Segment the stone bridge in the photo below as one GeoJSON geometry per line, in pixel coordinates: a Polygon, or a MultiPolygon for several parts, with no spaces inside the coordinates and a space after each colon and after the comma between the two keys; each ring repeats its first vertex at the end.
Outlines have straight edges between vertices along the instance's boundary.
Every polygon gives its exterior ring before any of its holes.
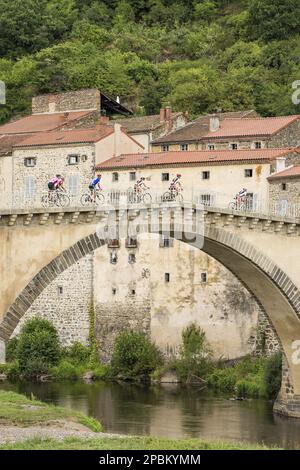
{"type": "Polygon", "coordinates": [[[265,215],[245,213],[208,207],[204,210],[194,205],[172,204],[161,206],[121,208],[112,207],[95,210],[90,208],[58,209],[29,211],[2,211],[0,215],[0,352],[5,359],[5,345],[21,318],[44,289],[62,272],[79,260],[107,243],[107,231],[114,218],[117,229],[125,219],[134,224],[137,231],[161,233],[169,229],[171,236],[183,242],[196,246],[217,260],[232,272],[254,296],[264,310],[277,333],[284,354],[282,387],[274,408],[276,412],[300,418],[300,220],[265,215]],[[169,219],[169,228],[164,224],[169,219]]]}

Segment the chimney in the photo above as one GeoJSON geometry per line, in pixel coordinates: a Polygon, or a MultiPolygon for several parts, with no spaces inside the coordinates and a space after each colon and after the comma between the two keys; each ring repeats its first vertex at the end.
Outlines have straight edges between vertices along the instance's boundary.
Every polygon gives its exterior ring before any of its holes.
{"type": "Polygon", "coordinates": [[[171,121],[172,115],[172,108],[171,106],[167,106],[166,108],[166,112],[165,115],[166,121],[171,121]]]}
{"type": "Polygon", "coordinates": [[[164,123],[166,119],[166,108],[161,108],[160,111],[160,123],[164,123]]]}
{"type": "Polygon", "coordinates": [[[122,154],[121,147],[122,149],[121,140],[121,128],[122,128],[121,124],[115,123],[114,126],[114,156],[116,157],[122,154]]]}
{"type": "Polygon", "coordinates": [[[218,116],[217,115],[213,115],[210,119],[209,128],[210,132],[215,132],[219,130],[220,126],[220,121],[218,116]]]}

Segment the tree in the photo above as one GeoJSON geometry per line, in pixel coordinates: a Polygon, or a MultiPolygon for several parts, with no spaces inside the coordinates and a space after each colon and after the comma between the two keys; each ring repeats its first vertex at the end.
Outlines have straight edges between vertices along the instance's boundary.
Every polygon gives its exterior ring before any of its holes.
{"type": "Polygon", "coordinates": [[[277,39],[284,39],[296,33],[300,33],[300,4],[299,0],[253,0],[250,2],[249,13],[249,31],[254,39],[260,38],[266,41],[277,39]]]}
{"type": "Polygon", "coordinates": [[[47,0],[0,0],[0,56],[16,58],[28,53],[37,51],[49,45],[49,34],[47,24],[47,13],[46,15],[47,4],[47,0]]]}

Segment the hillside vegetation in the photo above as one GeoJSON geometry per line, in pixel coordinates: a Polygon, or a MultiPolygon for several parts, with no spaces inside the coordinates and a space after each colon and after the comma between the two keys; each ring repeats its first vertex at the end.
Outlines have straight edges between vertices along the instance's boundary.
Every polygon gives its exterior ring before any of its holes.
{"type": "Polygon", "coordinates": [[[0,122],[30,112],[30,99],[33,94],[70,90],[88,87],[97,87],[116,97],[117,95],[138,114],[156,113],[162,105],[171,104],[175,110],[187,110],[193,116],[218,110],[229,111],[245,108],[255,108],[262,116],[299,113],[299,107],[293,104],[291,98],[293,92],[292,83],[300,78],[300,0],[71,0],[0,0],[0,79],[6,82],[8,90],[7,105],[0,108],[0,122]]]}

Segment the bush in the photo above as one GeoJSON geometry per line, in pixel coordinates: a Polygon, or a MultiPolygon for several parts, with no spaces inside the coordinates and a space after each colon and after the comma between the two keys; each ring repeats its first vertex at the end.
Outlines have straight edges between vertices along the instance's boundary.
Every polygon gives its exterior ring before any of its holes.
{"type": "Polygon", "coordinates": [[[206,339],[205,332],[194,323],[186,327],[182,332],[182,346],[179,359],[175,359],[173,365],[178,375],[183,381],[187,381],[194,376],[204,378],[212,368],[212,362],[211,360],[212,352],[206,339]]]}
{"type": "Polygon", "coordinates": [[[6,360],[9,362],[16,360],[17,356],[17,350],[19,342],[18,338],[16,336],[8,341],[6,348],[6,360]]]}
{"type": "Polygon", "coordinates": [[[55,328],[51,323],[44,319],[34,318],[26,322],[22,328],[17,349],[17,357],[21,372],[31,377],[47,373],[49,367],[57,364],[60,356],[60,345],[57,332],[55,328]],[[34,371],[34,367],[36,367],[36,371],[34,371]]]}
{"type": "Polygon", "coordinates": [[[62,380],[75,380],[79,378],[82,371],[72,363],[67,360],[62,360],[59,364],[51,369],[51,374],[55,379],[62,380]]]}
{"type": "Polygon", "coordinates": [[[117,336],[115,342],[112,360],[112,369],[113,375],[120,375],[126,379],[132,379],[138,377],[148,377],[155,369],[157,367],[162,364],[162,355],[157,347],[145,334],[138,332],[124,331],[117,336]]]}
{"type": "Polygon", "coordinates": [[[74,344],[69,347],[64,348],[62,354],[63,357],[69,360],[74,364],[85,364],[89,361],[90,355],[91,353],[90,348],[86,347],[79,342],[75,342],[74,344]]]}
{"type": "Polygon", "coordinates": [[[279,352],[272,356],[267,360],[264,377],[264,381],[266,390],[266,394],[268,398],[272,399],[276,398],[279,392],[281,386],[282,374],[282,354],[279,352]]]}

